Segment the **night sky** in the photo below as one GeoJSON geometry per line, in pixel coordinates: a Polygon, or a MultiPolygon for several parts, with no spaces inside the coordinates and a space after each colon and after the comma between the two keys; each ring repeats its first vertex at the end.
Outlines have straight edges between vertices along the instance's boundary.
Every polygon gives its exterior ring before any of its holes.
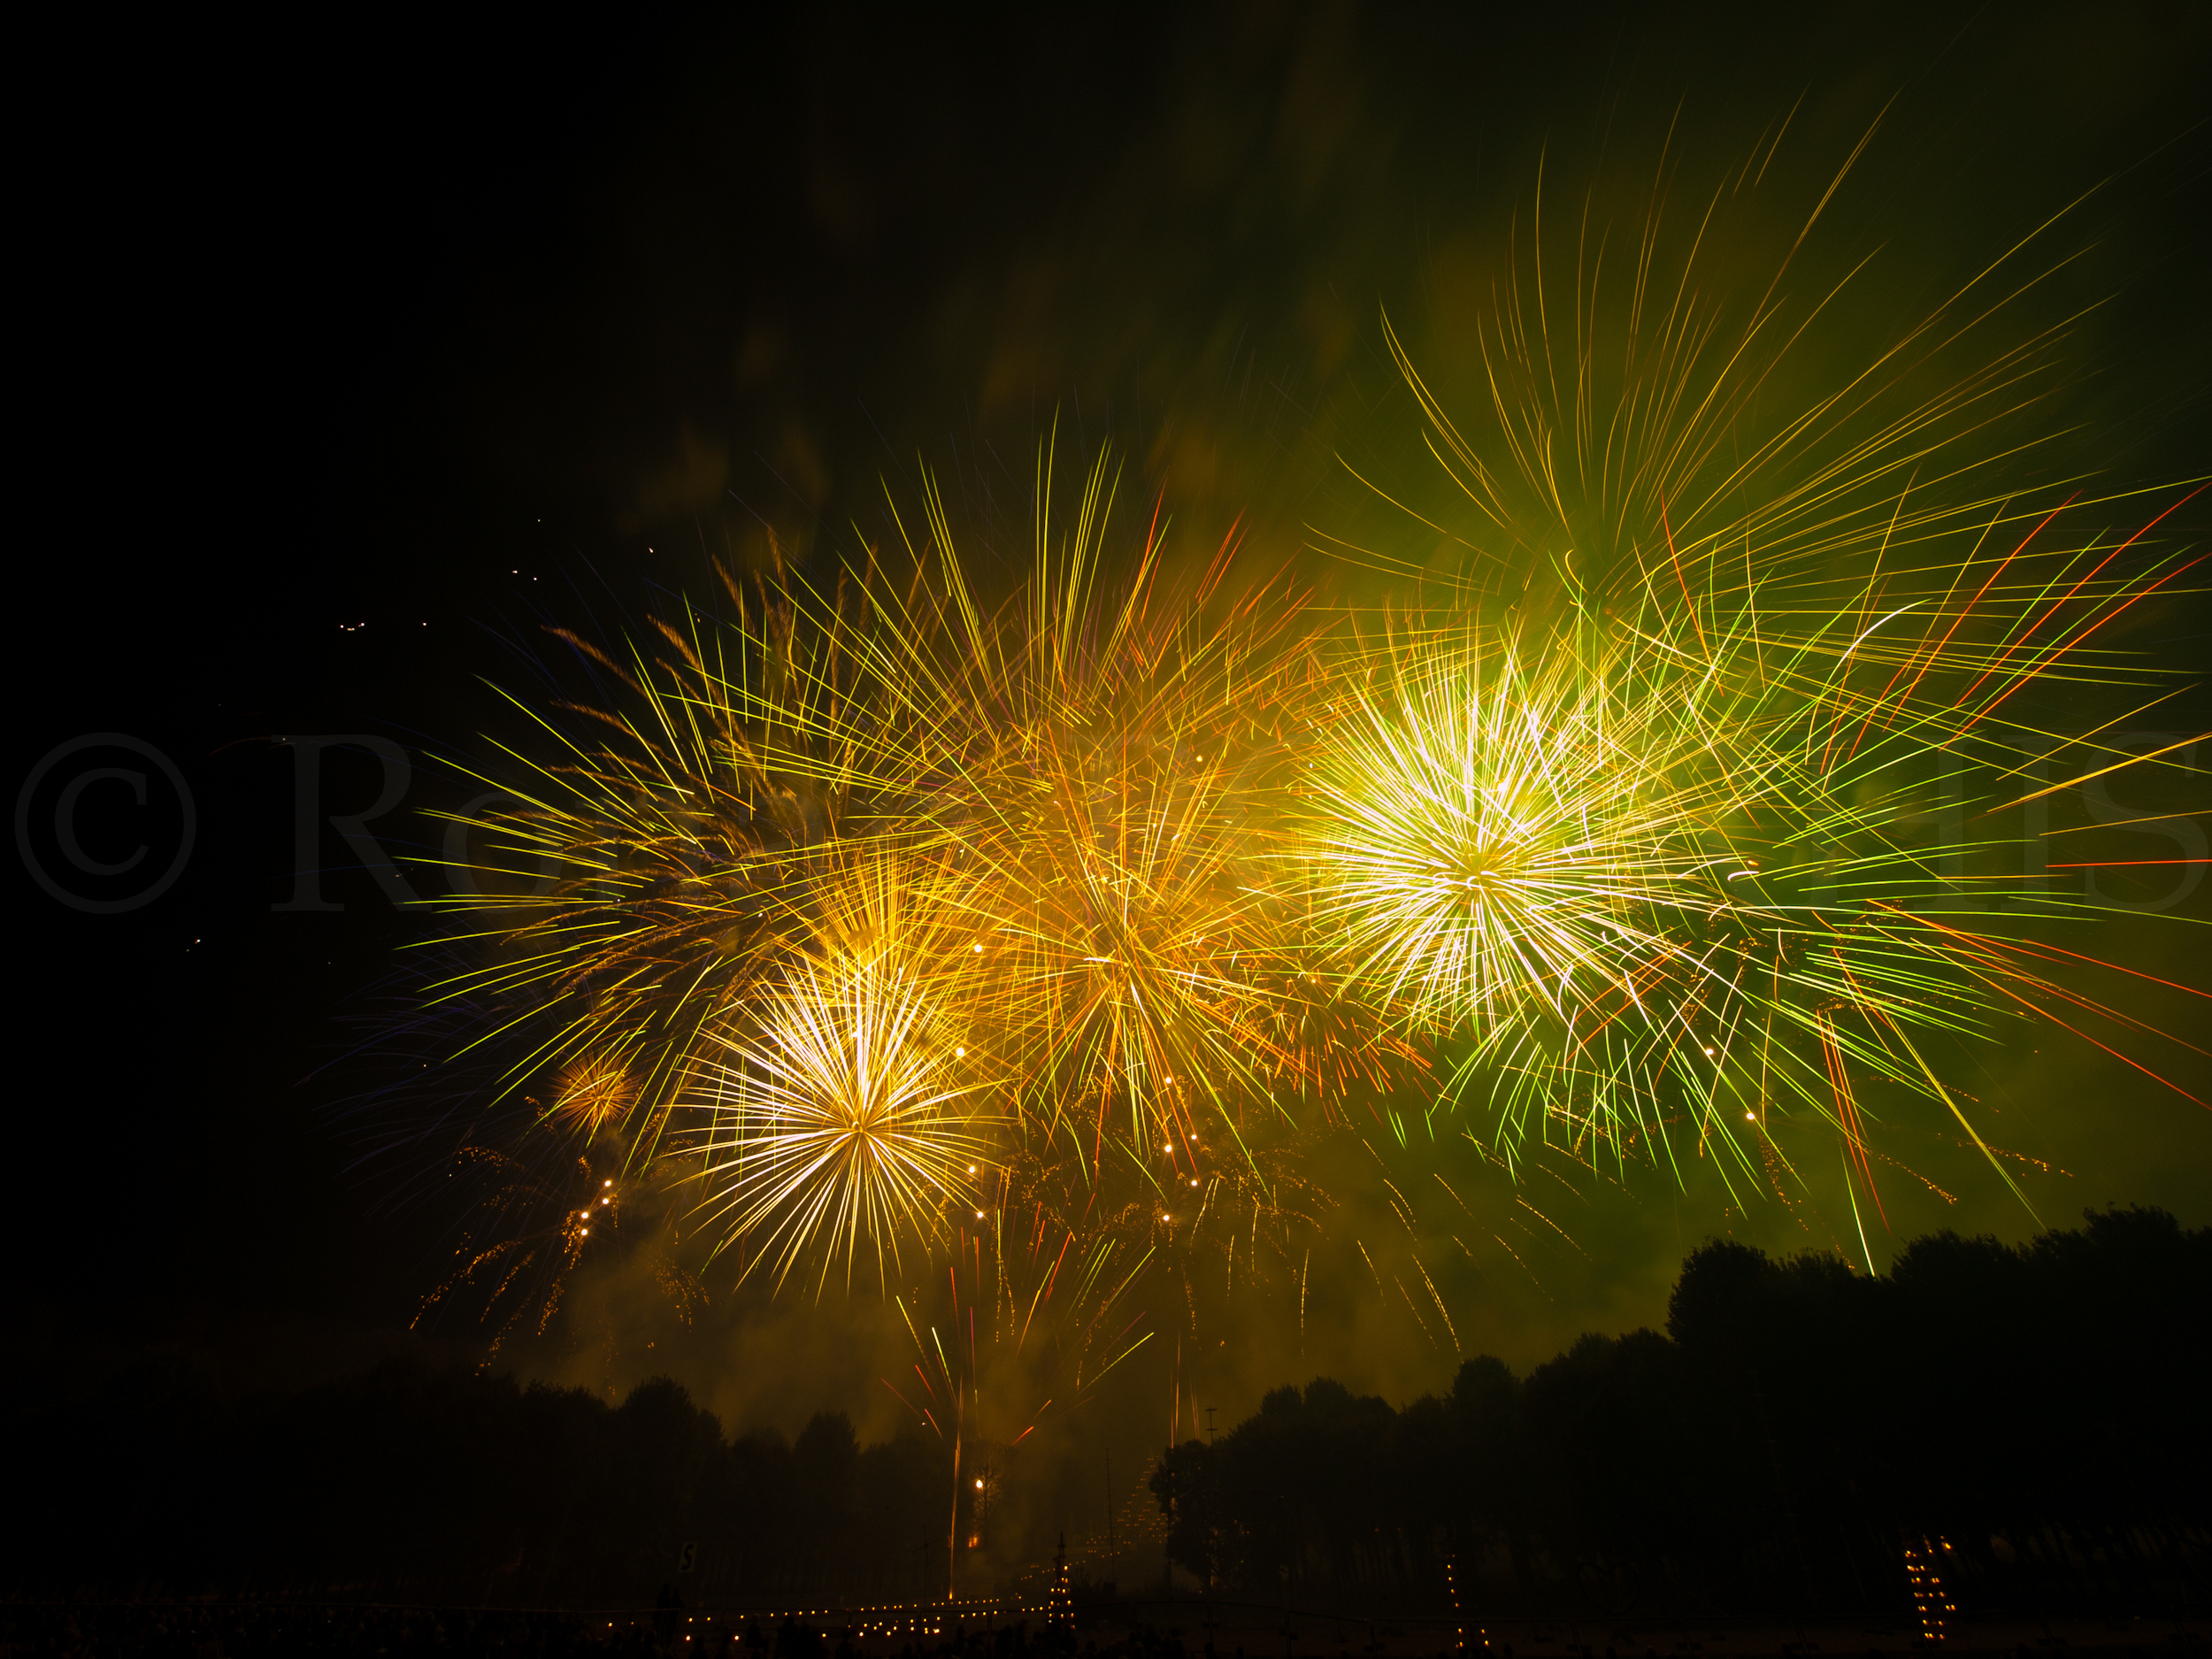
{"type": "MultiPolygon", "coordinates": [[[[471,1355],[466,1322],[401,1334],[443,1263],[455,1217],[373,1156],[342,1055],[417,929],[326,831],[327,913],[292,914],[291,734],[378,733],[421,754],[462,757],[503,718],[483,680],[522,686],[544,621],[618,638],[658,592],[699,584],[708,553],[757,568],[770,537],[818,571],[882,530],[882,488],[937,469],[986,565],[1021,556],[1002,525],[1042,433],[1118,445],[1205,549],[1240,515],[1269,559],[1322,570],[1307,526],[1357,526],[1367,508],[1339,457],[1402,469],[1419,439],[1378,326],[1386,308],[1416,348],[1449,357],[1454,276],[1508,230],[1542,166],[1562,201],[1649,175],[1663,140],[1688,180],[1711,180],[1795,109],[1775,188],[1811,202],[1878,116],[1881,126],[1804,257],[1832,265],[1879,250],[1848,325],[1878,334],[2070,204],[2024,315],[2073,325],[2057,457],[2131,482],[2201,474],[2211,455],[2204,296],[2212,142],[2200,125],[2212,29],[2200,7],[1913,5],[1653,22],[1642,8],[1102,8],[996,18],[826,9],[658,28],[152,39],[68,58],[69,111],[21,151],[22,499],[12,779],[80,733],[128,733],[174,758],[198,810],[193,856],[171,890],[128,914],[84,915],[53,901],[15,865],[14,1172],[8,1327],[40,1378],[62,1379],[149,1343],[180,1345],[265,1378],[334,1370],[394,1348],[471,1355]]],[[[2212,1114],[2079,1044],[2027,1035],[1983,1056],[1985,1099],[2013,1148],[2061,1171],[2023,1174],[2047,1219],[2116,1200],[2212,1222],[2212,1114]]],[[[1573,1194],[1571,1245],[1455,1291],[1463,1346],[1531,1364],[1583,1331],[1657,1323],[1683,1249],[1723,1230],[1785,1250],[1832,1243],[1779,1204],[1734,1217],[1658,1181],[1573,1194]]],[[[525,1370],[603,1385],[669,1368],[728,1417],[795,1425],[824,1403],[888,1431],[872,1357],[880,1308],[732,1305],[714,1325],[649,1350],[644,1325],[608,1378],[549,1350],[517,1352],[525,1370]]],[[[1271,1303],[1210,1326],[1182,1363],[1228,1417],[1317,1371],[1400,1399],[1448,1381],[1454,1362],[1325,1262],[1302,1338],[1271,1303]]],[[[1971,1156],[1932,1143],[1917,1151],[1955,1205],[1898,1181],[1896,1238],[1942,1225],[2024,1237],[2032,1224],[1971,1156]]],[[[2179,912],[2101,942],[2143,969],[2201,985],[2202,889],[2179,912]]],[[[2211,634],[2200,603],[2166,607],[2130,643],[2167,667],[2201,664],[2211,634]]],[[[438,834],[412,808],[456,803],[458,783],[427,764],[378,834],[402,854],[438,834]]],[[[87,852],[113,860],[177,827],[162,803],[87,822],[87,852]]],[[[1128,1382],[1133,1444],[1157,1440],[1172,1356],[1128,1382]]],[[[2201,776],[2166,773],[2160,801],[2113,790],[2144,810],[2200,810],[2201,776]]],[[[334,756],[326,793],[369,803],[375,767],[334,756]]],[[[2202,1002],[2161,994],[2142,1017],[2200,1035],[2202,1002]]],[[[2155,717],[2184,735],[2212,725],[2199,689],[2155,717]]],[[[2167,1047],[2168,1074],[2207,1095],[2204,1057],[2167,1047]]],[[[2174,524],[2200,542],[2212,521],[2201,498],[2174,524]]]]}

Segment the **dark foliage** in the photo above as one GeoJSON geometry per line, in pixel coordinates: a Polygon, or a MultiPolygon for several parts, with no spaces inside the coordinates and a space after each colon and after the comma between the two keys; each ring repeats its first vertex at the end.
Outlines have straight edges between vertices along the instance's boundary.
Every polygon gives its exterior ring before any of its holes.
{"type": "Polygon", "coordinates": [[[2017,1248],[1945,1233],[1916,1241],[1881,1279],[1858,1275],[1832,1256],[1778,1262],[1740,1243],[1711,1242],[1691,1256],[1671,1298],[1667,1334],[1590,1335],[1522,1380],[1487,1356],[1463,1364],[1448,1395],[1394,1409],[1325,1379],[1267,1395],[1259,1412],[1211,1445],[1194,1440],[1168,1452],[1152,1486],[1171,1524],[1171,1555],[1202,1579],[1256,1594],[1344,1599],[1381,1588],[1424,1601],[1441,1595],[1448,1555],[1478,1612],[1556,1608],[1840,1616],[1901,1610],[1903,1544],[1931,1542],[1963,1609],[2059,1614],[2204,1608],[2212,1538],[2212,1438],[2204,1408],[2212,1371],[2212,1229],[2185,1232],[2165,1212],[2136,1209],[2089,1214],[2086,1226],[2017,1248]]]}
{"type": "MultiPolygon", "coordinates": [[[[2166,1213],[2131,1209],[2016,1248],[1944,1233],[1915,1242],[1885,1279],[1862,1278],[1830,1256],[1777,1262],[1736,1243],[1708,1244],[1685,1263],[1664,1335],[1589,1336],[1522,1379],[1491,1357],[1466,1363],[1448,1394],[1394,1408],[1325,1379],[1274,1392],[1233,1432],[1168,1450],[1154,1481],[1181,1566],[1247,1595],[1442,1605],[1448,1558],[1472,1614],[1548,1610],[1843,1616],[1902,1611],[1904,1543],[1933,1542],[1961,1609],[2061,1616],[2205,1609],[2212,1436],[2201,1401],[2212,1366],[2212,1230],[2185,1232],[2166,1213]]],[[[232,1595],[502,1606],[645,1606],[696,1546],[683,1592],[695,1601],[827,1604],[902,1599],[941,1589],[950,1465],[941,1443],[916,1435],[863,1448],[843,1414],[818,1414],[793,1443],[760,1432],[732,1439],[672,1381],[648,1382],[618,1407],[584,1393],[396,1363],[280,1397],[235,1393],[175,1366],[142,1365],[12,1422],[19,1530],[7,1578],[30,1597],[232,1595]]]]}
{"type": "Polygon", "coordinates": [[[175,1368],[135,1367],[98,1390],[16,1425],[18,1493],[35,1496],[37,1517],[9,1559],[15,1586],[34,1594],[233,1593],[515,1605],[642,1606],[677,1572],[683,1547],[696,1546],[685,1594],[727,1598],[853,1600],[911,1595],[923,1587],[920,1539],[934,1540],[934,1584],[942,1574],[950,1459],[936,1440],[910,1435],[863,1449],[843,1413],[818,1414],[792,1445],[772,1432],[726,1439],[718,1421],[666,1379],[641,1385],[618,1408],[583,1391],[519,1386],[511,1379],[394,1364],[283,1399],[233,1395],[175,1368]]]}

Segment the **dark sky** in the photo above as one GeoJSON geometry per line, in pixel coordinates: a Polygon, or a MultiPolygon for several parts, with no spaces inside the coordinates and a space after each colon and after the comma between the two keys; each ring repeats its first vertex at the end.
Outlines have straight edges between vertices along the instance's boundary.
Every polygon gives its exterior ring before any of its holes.
{"type": "MultiPolygon", "coordinates": [[[[521,672],[505,644],[548,618],[615,634],[652,588],[695,581],[704,550],[757,561],[769,534],[818,563],[880,529],[880,480],[910,488],[919,453],[987,526],[1055,413],[1086,444],[1111,436],[1202,541],[1240,512],[1290,559],[1311,525],[1357,511],[1335,455],[1395,453],[1411,432],[1380,347],[1379,310],[1440,341],[1453,262],[1494,243],[1543,165],[1570,189],[1647,172],[1671,123],[1686,175],[1711,177],[1796,108],[1778,189],[1817,192],[1886,105],[1876,141],[1825,219],[1821,258],[1881,249],[1864,305],[1907,312],[2101,183],[2057,235],[2042,317],[2100,303],[2077,331],[2072,449],[2125,479],[2205,471],[2206,45],[2200,7],[1909,5],[1651,19],[1648,9],[1177,7],[966,14],[810,7],[679,25],[78,41],[51,63],[56,113],[19,150],[19,424],[25,434],[13,778],[82,733],[129,733],[175,759],[198,810],[193,856],[170,892],[127,915],[80,914],[13,877],[19,979],[12,1336],[53,1356],[188,1330],[253,1355],[357,1350],[403,1325],[437,1269],[449,1215],[395,1204],[390,1173],[360,1160],[326,1065],[411,926],[358,872],[327,878],[339,913],[272,913],[289,892],[291,757],[272,735],[365,732],[452,755],[496,717],[477,677],[521,672]]],[[[2212,1133],[2204,1113],[2109,1064],[2028,1048],[1992,1062],[2050,1164],[2049,1213],[2142,1199],[2212,1220],[2212,1133]]],[[[1469,1340],[1525,1363],[1578,1331],[1655,1321],[1681,1250],[1720,1225],[1709,1198],[1600,1197],[1542,1293],[1468,1291],[1469,1340]]],[[[1402,1395],[1448,1377],[1443,1359],[1356,1310],[1350,1291],[1302,1355],[1261,1339],[1219,1372],[1225,1409],[1303,1365],[1402,1395]]],[[[772,1417],[859,1382],[830,1355],[779,1394],[727,1396],[772,1417]]],[[[2024,1221],[1979,1189],[1911,1221],[2023,1232],[2024,1221]]],[[[2145,644],[2170,666],[2201,659],[2203,615],[2179,611],[2145,644]]],[[[2138,941],[2139,960],[2192,977],[2186,923],[2138,941]]],[[[373,794],[373,769],[336,757],[332,787],[373,794]]],[[[1738,1222],[1779,1248],[1808,1243],[1774,1216],[1738,1222]]]]}

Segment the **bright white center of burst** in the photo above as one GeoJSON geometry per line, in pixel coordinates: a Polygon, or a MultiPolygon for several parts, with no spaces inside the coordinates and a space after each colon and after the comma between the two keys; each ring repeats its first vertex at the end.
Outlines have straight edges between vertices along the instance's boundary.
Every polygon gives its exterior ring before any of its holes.
{"type": "Polygon", "coordinates": [[[835,1256],[845,1256],[847,1275],[863,1244],[886,1266],[897,1256],[901,1241],[941,1225],[938,1198],[961,1168],[974,1175],[979,1140],[964,1098],[975,1091],[945,1078],[944,1051],[926,1039],[933,1008],[916,975],[880,957],[803,969],[760,1013],[760,1036],[722,1039],[730,1057],[717,1067],[708,1174],[717,1202],[729,1210],[734,1231],[757,1234],[780,1280],[817,1241],[824,1245],[824,1280],[835,1256]]]}
{"type": "Polygon", "coordinates": [[[1344,713],[1316,765],[1320,819],[1308,853],[1322,879],[1327,916],[1342,930],[1363,993],[1394,1006],[1407,1020],[1502,1024],[1532,1002],[1564,1014],[1606,994],[1638,994],[1628,967],[1665,925],[1654,912],[1680,909],[1680,874],[1695,852],[1688,832],[1710,817],[1709,803],[1690,798],[1664,772],[1698,718],[1694,698],[1651,698],[1573,647],[1548,647],[1523,659],[1511,644],[1492,642],[1408,657],[1396,681],[1344,713]]]}

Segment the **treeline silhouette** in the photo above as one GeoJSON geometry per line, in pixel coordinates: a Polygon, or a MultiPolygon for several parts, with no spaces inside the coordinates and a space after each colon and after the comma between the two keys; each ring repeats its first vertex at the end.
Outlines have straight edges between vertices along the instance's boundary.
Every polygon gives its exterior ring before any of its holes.
{"type": "Polygon", "coordinates": [[[1267,1394],[1259,1411],[1211,1444],[1194,1440],[1170,1450],[1154,1476],[1178,1564],[1225,1590],[1315,1601],[1448,1598],[1447,1567],[1470,1618],[1583,1607],[1600,1613],[1772,1613],[1807,1618],[1910,1614],[1903,1549],[1931,1551],[1960,1609],[2062,1617],[2204,1610],[2212,1496],[2212,1228],[2186,1232],[2163,1210],[2089,1212],[2085,1226],[2016,1247],[1944,1233],[1913,1242],[1880,1279],[1856,1273],[1832,1254],[1778,1261],[1737,1242],[1709,1243],[1689,1256],[1671,1297],[1666,1334],[1591,1335],[1522,1379],[1494,1357],[1466,1362],[1446,1398],[1423,1397],[1400,1410],[1324,1379],[1267,1394]]]}
{"type": "MultiPolygon", "coordinates": [[[[1166,1450],[1155,1480],[1174,1561],[1223,1593],[1317,1606],[1447,1609],[1454,1585],[1471,1617],[1592,1611],[1832,1617],[1908,1611],[1903,1549],[1933,1549],[1961,1609],[2069,1616],[2206,1609],[2211,1484],[2212,1229],[2186,1232],[2166,1212],[2129,1209],[2017,1248],[1943,1233],[1912,1243],[1880,1279],[1856,1274],[1832,1255],[1778,1261],[1732,1242],[1695,1251],[1672,1294],[1667,1333],[1588,1337],[1523,1379],[1488,1357],[1463,1364],[1449,1394],[1395,1409],[1325,1379],[1275,1392],[1234,1431],[1166,1450]]],[[[819,1413],[793,1442],[770,1432],[730,1436],[673,1381],[648,1382],[618,1406],[585,1392],[396,1363],[284,1394],[241,1393],[175,1364],[142,1364],[11,1421],[16,1538],[0,1582],[29,1598],[233,1596],[503,1607],[641,1607],[672,1581],[692,1605],[849,1605],[944,1593],[949,1448],[919,1432],[863,1448],[842,1413],[819,1413]]]]}
{"type": "Polygon", "coordinates": [[[689,1601],[848,1603],[944,1594],[950,1454],[935,1438],[909,1434],[863,1449],[843,1412],[818,1413],[793,1442],[771,1431],[726,1437],[717,1418],[666,1379],[641,1385],[618,1408],[589,1393],[396,1362],[285,1398],[232,1394],[176,1366],[142,1365],[16,1428],[16,1517],[28,1523],[7,1563],[19,1594],[233,1594],[526,1606],[647,1606],[672,1581],[689,1601]]]}

